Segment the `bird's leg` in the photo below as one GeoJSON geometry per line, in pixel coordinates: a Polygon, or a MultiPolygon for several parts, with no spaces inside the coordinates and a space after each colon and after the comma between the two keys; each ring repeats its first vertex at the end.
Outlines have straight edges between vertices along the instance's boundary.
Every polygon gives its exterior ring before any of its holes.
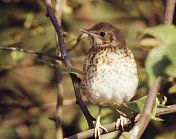
{"type": "Polygon", "coordinates": [[[116,125],[116,129],[118,129],[121,125],[123,132],[125,129],[124,130],[125,125],[127,125],[130,121],[131,120],[121,115],[119,116],[121,117],[117,119],[116,125]]]}
{"type": "Polygon", "coordinates": [[[101,128],[106,132],[108,133],[107,129],[100,124],[100,115],[102,107],[102,106],[99,105],[99,110],[97,120],[96,122],[95,133],[94,132],[95,139],[98,137],[98,139],[100,139],[100,128],[101,128]]]}

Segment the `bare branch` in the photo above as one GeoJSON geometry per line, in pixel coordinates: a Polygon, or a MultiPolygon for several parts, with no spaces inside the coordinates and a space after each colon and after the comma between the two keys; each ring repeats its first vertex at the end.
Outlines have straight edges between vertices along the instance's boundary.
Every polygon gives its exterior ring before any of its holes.
{"type": "Polygon", "coordinates": [[[24,49],[12,47],[1,47],[0,45],[0,50],[4,50],[13,51],[17,51],[29,53],[34,54],[45,56],[57,59],[58,60],[62,60],[62,58],[57,56],[44,53],[31,50],[24,49]]]}
{"type": "Polygon", "coordinates": [[[38,104],[30,105],[26,106],[16,103],[5,103],[1,102],[0,105],[0,107],[13,108],[27,109],[30,109],[34,107],[40,107],[40,105],[38,104]]]}
{"type": "MultiPolygon", "coordinates": [[[[94,130],[92,129],[88,130],[87,130],[73,135],[65,138],[63,139],[76,139],[89,138],[94,136],[94,130]]],[[[171,105],[164,108],[157,108],[156,115],[157,116],[159,116],[171,113],[176,113],[176,103],[175,105],[171,105]]],[[[103,126],[107,129],[108,133],[118,130],[117,128],[116,130],[116,122],[113,123],[106,125],[103,126]]],[[[101,136],[103,134],[105,134],[107,133],[103,133],[103,131],[104,130],[100,129],[101,136]]]]}
{"type": "MultiPolygon", "coordinates": [[[[94,137],[94,129],[91,129],[84,131],[73,135],[65,138],[63,139],[84,139],[94,137]]],[[[108,133],[112,132],[116,130],[116,122],[103,126],[107,129],[108,133]]],[[[104,132],[104,130],[100,128],[100,134],[103,134],[107,132],[104,132]]]]}
{"type": "MultiPolygon", "coordinates": [[[[61,29],[55,16],[51,5],[51,0],[45,0],[47,11],[47,16],[49,16],[49,18],[50,18],[53,25],[58,35],[58,37],[60,48],[62,58],[64,59],[68,59],[67,56],[65,49],[65,45],[63,35],[61,31],[61,29]]],[[[69,62],[67,63],[64,62],[65,64],[70,66],[70,63],[69,62]]],[[[67,60],[63,60],[65,61],[67,60]]]]}
{"type": "Polygon", "coordinates": [[[170,105],[165,108],[157,108],[156,112],[156,116],[158,116],[171,113],[176,113],[176,105],[170,105]]]}
{"type": "Polygon", "coordinates": [[[61,63],[57,62],[56,68],[57,88],[57,98],[56,113],[55,118],[56,118],[55,122],[56,128],[56,138],[58,139],[62,139],[63,137],[62,125],[63,113],[63,85],[61,81],[62,79],[62,74],[60,70],[60,64],[61,63]]]}
{"type": "MultiPolygon", "coordinates": [[[[56,70],[57,86],[57,99],[56,112],[55,117],[56,133],[56,138],[59,139],[63,139],[62,123],[63,119],[63,87],[62,78],[62,74],[60,70],[61,65],[62,67],[62,62],[61,62],[57,60],[56,61],[56,70]]],[[[62,3],[64,1],[60,0],[56,0],[55,11],[56,17],[59,22],[60,27],[61,25],[61,21],[62,9],[61,11],[62,3]]],[[[56,34],[57,46],[56,51],[56,55],[58,56],[60,55],[60,51],[59,40],[57,33],[56,34]]]]}
{"type": "Polygon", "coordinates": [[[172,25],[173,21],[173,18],[175,6],[175,0],[166,0],[165,14],[164,17],[164,24],[167,25],[172,25]]]}
{"type": "Polygon", "coordinates": [[[61,8],[62,10],[62,5],[63,1],[61,0],[56,0],[55,11],[56,9],[56,17],[59,22],[59,25],[61,25],[61,19],[62,12],[61,8]]]}
{"type": "Polygon", "coordinates": [[[79,34],[79,35],[76,42],[72,47],[67,50],[67,52],[69,52],[73,50],[79,43],[81,41],[81,37],[83,33],[79,34]]]}
{"type": "MultiPolygon", "coordinates": [[[[62,34],[61,29],[55,16],[53,12],[51,4],[51,0],[45,0],[47,10],[47,14],[50,18],[53,25],[58,35],[59,44],[61,53],[61,57],[63,58],[63,61],[66,67],[72,67],[72,66],[67,56],[67,54],[65,48],[64,39],[62,34]]],[[[94,127],[93,122],[94,119],[90,114],[87,108],[82,99],[80,92],[79,86],[79,82],[78,77],[74,74],[71,73],[69,74],[72,80],[73,85],[77,101],[79,105],[85,116],[89,126],[89,128],[93,128],[94,127]]]]}
{"type": "Polygon", "coordinates": [[[156,99],[158,91],[159,91],[160,85],[162,78],[160,75],[156,80],[153,86],[151,87],[150,87],[146,102],[144,106],[144,108],[139,119],[132,129],[131,129],[129,133],[130,133],[131,137],[132,138],[137,139],[135,138],[140,138],[147,126],[150,120],[151,114],[153,110],[153,109],[156,99]]]}

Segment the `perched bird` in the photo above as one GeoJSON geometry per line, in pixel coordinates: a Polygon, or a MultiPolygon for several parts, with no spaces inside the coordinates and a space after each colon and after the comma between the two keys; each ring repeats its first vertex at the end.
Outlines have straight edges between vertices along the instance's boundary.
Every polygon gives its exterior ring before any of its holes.
{"type": "MultiPolygon", "coordinates": [[[[87,56],[85,60],[85,64],[83,70],[83,78],[81,82],[81,87],[83,92],[91,103],[98,104],[105,102],[106,103],[110,102],[111,103],[115,102],[118,103],[128,102],[135,94],[138,83],[138,79],[136,63],[134,57],[132,53],[128,48],[124,38],[119,29],[115,27],[109,23],[103,22],[99,22],[89,29],[79,29],[88,35],[92,46],[89,50],[87,56]]],[[[99,104],[99,112],[96,124],[95,131],[95,137],[100,136],[99,128],[106,130],[100,123],[100,114],[102,106],[99,104]]]]}

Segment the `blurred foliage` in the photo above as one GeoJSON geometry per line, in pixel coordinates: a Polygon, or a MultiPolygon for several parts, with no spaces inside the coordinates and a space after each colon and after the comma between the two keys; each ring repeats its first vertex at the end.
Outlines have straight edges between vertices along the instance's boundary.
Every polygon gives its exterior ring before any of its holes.
{"type": "MultiPolygon", "coordinates": [[[[118,27],[124,35],[129,47],[135,56],[138,67],[138,71],[140,80],[136,97],[133,99],[138,99],[146,95],[149,87],[157,75],[161,74],[165,75],[162,84],[159,97],[161,102],[164,96],[168,97],[167,105],[176,103],[176,51],[175,43],[176,31],[175,26],[167,27],[158,25],[162,24],[164,12],[164,0],[145,1],[131,0],[91,0],[87,1],[77,0],[64,0],[62,7],[62,25],[67,49],[69,49],[76,41],[80,28],[88,28],[100,21],[104,21],[109,22],[118,27]]],[[[55,123],[47,118],[54,117],[55,113],[57,93],[56,92],[56,75],[55,68],[50,63],[55,63],[54,59],[42,56],[33,55],[20,52],[0,50],[0,138],[7,139],[30,139],[37,138],[42,139],[55,138],[55,123]]],[[[50,20],[46,16],[46,11],[44,1],[26,0],[0,0],[0,46],[7,47],[14,47],[39,51],[51,54],[56,54],[56,37],[55,32],[50,20]]],[[[75,98],[72,84],[67,72],[71,70],[72,72],[81,73],[83,67],[85,56],[90,46],[87,36],[83,35],[82,40],[78,46],[69,53],[69,57],[75,70],[62,67],[62,82],[64,87],[63,130],[65,137],[84,130],[88,128],[87,123],[80,109],[75,103],[75,98]]],[[[176,123],[175,114],[169,114],[161,117],[164,121],[160,122],[152,121],[145,132],[142,138],[153,138],[158,139],[167,138],[172,139],[176,138],[176,123]]],[[[103,107],[101,115],[101,121],[102,125],[116,121],[120,114],[110,107],[103,107]]],[[[92,115],[96,117],[98,113],[98,106],[91,104],[83,97],[92,115]]],[[[119,133],[117,130],[116,132],[102,136],[102,138],[115,138],[119,133]]],[[[55,0],[52,5],[55,6],[55,0]]],[[[81,75],[77,75],[81,78],[81,75]]]]}

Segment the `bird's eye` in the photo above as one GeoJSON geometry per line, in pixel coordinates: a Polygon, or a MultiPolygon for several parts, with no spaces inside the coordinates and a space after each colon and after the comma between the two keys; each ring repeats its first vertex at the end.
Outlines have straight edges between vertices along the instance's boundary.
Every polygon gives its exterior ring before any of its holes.
{"type": "Polygon", "coordinates": [[[102,37],[106,35],[106,33],[104,32],[100,32],[100,36],[102,36],[102,37]]]}

